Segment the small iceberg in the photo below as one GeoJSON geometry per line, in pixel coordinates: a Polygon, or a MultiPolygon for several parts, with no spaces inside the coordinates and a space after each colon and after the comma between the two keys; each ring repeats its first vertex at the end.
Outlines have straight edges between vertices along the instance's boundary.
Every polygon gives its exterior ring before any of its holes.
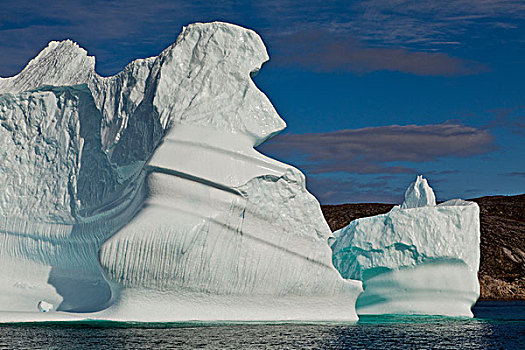
{"type": "Polygon", "coordinates": [[[476,203],[455,199],[436,205],[434,192],[422,176],[418,176],[405,192],[405,200],[401,206],[396,206],[388,213],[356,220],[334,234],[336,239],[332,242],[333,262],[344,278],[362,280],[364,291],[358,298],[356,307],[358,314],[416,314],[472,317],[471,307],[478,299],[480,291],[477,276],[480,258],[480,231],[479,208],[476,203]]]}
{"type": "Polygon", "coordinates": [[[53,309],[53,305],[45,301],[39,301],[38,305],[38,310],[41,312],[48,312],[52,310],[53,309]]]}

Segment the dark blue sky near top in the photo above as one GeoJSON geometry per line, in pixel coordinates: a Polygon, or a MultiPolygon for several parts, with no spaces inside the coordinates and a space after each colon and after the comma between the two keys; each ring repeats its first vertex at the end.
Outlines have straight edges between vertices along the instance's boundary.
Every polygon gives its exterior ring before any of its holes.
{"type": "Polygon", "coordinates": [[[465,0],[444,2],[427,0],[306,1],[100,1],[52,1],[48,2],[0,0],[0,76],[13,76],[51,40],[70,38],[76,41],[97,59],[96,70],[101,75],[114,75],[133,59],[155,55],[176,40],[182,26],[190,23],[220,20],[237,24],[256,30],[266,43],[271,59],[253,80],[268,96],[288,126],[284,132],[259,147],[261,152],[298,167],[307,174],[307,187],[324,203],[369,202],[399,202],[407,185],[420,173],[427,177],[439,200],[525,192],[525,2],[518,0],[465,0]]]}

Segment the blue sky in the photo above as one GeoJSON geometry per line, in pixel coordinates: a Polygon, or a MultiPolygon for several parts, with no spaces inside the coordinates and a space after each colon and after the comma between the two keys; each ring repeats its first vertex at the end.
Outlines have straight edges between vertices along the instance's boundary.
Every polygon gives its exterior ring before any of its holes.
{"type": "Polygon", "coordinates": [[[182,26],[194,22],[220,20],[238,24],[256,30],[266,43],[271,59],[253,80],[269,97],[289,127],[283,133],[259,147],[260,151],[298,167],[306,173],[308,188],[324,203],[371,202],[399,202],[407,185],[420,173],[428,178],[439,200],[525,192],[525,2],[516,0],[464,0],[454,1],[402,0],[334,1],[120,1],[52,1],[43,6],[37,1],[0,1],[0,76],[14,75],[51,40],[72,38],[97,58],[96,70],[103,75],[114,75],[133,59],[156,55],[176,39],[182,26]]]}

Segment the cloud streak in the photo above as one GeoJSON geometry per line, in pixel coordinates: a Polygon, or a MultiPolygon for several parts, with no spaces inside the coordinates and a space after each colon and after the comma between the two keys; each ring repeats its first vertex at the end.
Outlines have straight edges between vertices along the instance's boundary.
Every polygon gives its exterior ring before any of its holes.
{"type": "Polygon", "coordinates": [[[365,47],[353,37],[339,37],[330,32],[317,30],[294,33],[279,39],[278,44],[281,50],[277,51],[276,60],[280,65],[294,65],[322,72],[341,71],[345,72],[366,73],[383,70],[400,72],[425,76],[453,76],[477,74],[483,72],[488,71],[488,67],[483,64],[450,56],[441,52],[420,52],[397,48],[365,47]]]}
{"type": "Polygon", "coordinates": [[[503,128],[507,129],[510,133],[518,135],[525,136],[525,108],[522,107],[518,109],[514,108],[505,108],[495,109],[488,111],[493,117],[486,127],[489,129],[499,128],[503,128]]]}
{"type": "MultiPolygon", "coordinates": [[[[525,3],[520,0],[459,0],[449,1],[445,4],[432,0],[372,0],[337,2],[332,2],[313,0],[304,0],[299,8],[296,1],[282,0],[278,2],[267,1],[255,3],[257,11],[274,24],[278,24],[285,34],[307,30],[326,30],[345,35],[353,34],[361,41],[382,46],[410,47],[420,49],[439,48],[443,44],[447,45],[451,42],[460,42],[470,30],[475,37],[479,31],[497,29],[513,30],[522,27],[520,21],[525,18],[525,3]],[[275,23],[275,18],[282,18],[288,23],[275,23]]],[[[498,36],[497,42],[503,39],[498,36]]]]}
{"type": "Polygon", "coordinates": [[[342,24],[347,29],[359,34],[361,38],[381,43],[395,44],[432,45],[432,41],[449,41],[451,37],[457,37],[474,28],[480,29],[493,28],[515,29],[519,27],[518,22],[525,17],[525,2],[518,0],[460,0],[450,1],[445,4],[432,0],[364,0],[356,3],[355,10],[358,16],[354,19],[342,24]]]}
{"type": "Polygon", "coordinates": [[[313,174],[340,172],[346,172],[362,174],[397,173],[413,173],[412,169],[407,167],[388,164],[392,162],[425,162],[444,157],[468,157],[484,154],[496,150],[494,138],[488,131],[461,124],[444,123],[429,125],[410,125],[402,126],[396,125],[355,129],[350,129],[324,133],[296,134],[286,134],[279,136],[260,147],[262,151],[283,158],[295,157],[301,167],[313,174]]]}
{"type": "Polygon", "coordinates": [[[525,178],[525,172],[507,172],[509,173],[504,173],[500,174],[500,175],[512,177],[521,178],[525,178]]]}

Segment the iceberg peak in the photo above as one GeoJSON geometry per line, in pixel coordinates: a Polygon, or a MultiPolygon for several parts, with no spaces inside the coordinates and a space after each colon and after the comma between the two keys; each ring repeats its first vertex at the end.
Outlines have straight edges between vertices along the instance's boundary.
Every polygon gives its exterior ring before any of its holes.
{"type": "Polygon", "coordinates": [[[59,41],[52,41],[34,58],[25,67],[19,74],[8,78],[0,78],[0,93],[17,93],[38,88],[46,85],[57,86],[68,86],[86,83],[94,73],[95,67],[95,58],[88,55],[87,51],[79,46],[76,42],[69,40],[59,41]]]}
{"type": "Polygon", "coordinates": [[[432,206],[436,206],[436,200],[435,195],[432,188],[428,184],[427,180],[421,175],[419,175],[414,182],[410,184],[405,193],[405,199],[401,206],[402,209],[415,208],[419,207],[432,206]]]}

